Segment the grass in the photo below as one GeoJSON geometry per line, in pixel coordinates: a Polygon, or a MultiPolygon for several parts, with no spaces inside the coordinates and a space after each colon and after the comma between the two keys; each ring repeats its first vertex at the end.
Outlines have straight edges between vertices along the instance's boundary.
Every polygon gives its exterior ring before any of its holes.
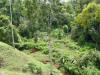
{"type": "MultiPolygon", "coordinates": [[[[9,71],[9,70],[2,69],[1,71],[0,69],[0,75],[30,75],[30,73],[25,73],[13,71],[9,71]]],[[[34,73],[33,75],[35,75],[34,73]]]]}
{"type": "MultiPolygon", "coordinates": [[[[29,63],[31,63],[35,65],[34,67],[38,67],[41,68],[42,72],[43,75],[49,75],[50,71],[50,65],[48,64],[44,64],[41,62],[37,60],[30,55],[24,54],[26,53],[21,52],[16,49],[15,49],[8,45],[4,43],[0,42],[0,62],[1,60],[0,64],[0,68],[2,69],[6,69],[7,71],[5,72],[8,72],[8,75],[11,73],[13,74],[13,72],[16,72],[16,74],[19,73],[20,75],[20,71],[23,75],[23,73],[27,73],[30,72],[31,73],[29,67],[29,63]]],[[[54,67],[53,66],[53,71],[54,75],[62,75],[61,72],[54,67]]],[[[26,75],[30,75],[31,74],[26,74],[26,75]]]]}

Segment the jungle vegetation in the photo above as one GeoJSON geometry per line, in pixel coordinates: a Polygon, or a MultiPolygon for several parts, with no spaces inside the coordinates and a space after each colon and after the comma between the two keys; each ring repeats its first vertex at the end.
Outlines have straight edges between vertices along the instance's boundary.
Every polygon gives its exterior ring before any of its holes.
{"type": "Polygon", "coordinates": [[[52,75],[100,75],[100,0],[69,0],[65,2],[58,0],[11,0],[12,8],[12,20],[14,36],[14,42],[15,48],[13,47],[11,25],[10,0],[0,0],[0,75],[51,75],[51,70],[50,72],[51,67],[50,62],[50,50],[52,50],[52,58],[51,56],[52,62],[52,75]]]}

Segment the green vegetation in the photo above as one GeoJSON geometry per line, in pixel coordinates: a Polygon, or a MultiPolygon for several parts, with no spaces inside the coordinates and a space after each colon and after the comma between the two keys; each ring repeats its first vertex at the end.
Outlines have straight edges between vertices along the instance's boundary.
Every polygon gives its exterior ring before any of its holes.
{"type": "MultiPolygon", "coordinates": [[[[8,45],[4,43],[0,42],[0,65],[1,69],[4,69],[5,74],[7,72],[8,74],[9,75],[11,72],[11,75],[13,75],[13,72],[12,71],[20,72],[27,73],[33,73],[32,70],[33,72],[34,70],[34,74],[38,75],[38,71],[41,70],[41,73],[44,75],[45,75],[49,74],[49,64],[46,65],[41,62],[37,61],[36,59],[31,57],[31,56],[19,51],[16,49],[15,49],[8,45]],[[11,71],[7,71],[8,70],[9,70],[11,71]],[[46,72],[47,70],[48,72],[46,72]]],[[[58,70],[54,68],[54,74],[55,72],[58,73],[54,75],[60,75],[61,74],[58,70]]],[[[32,74],[28,74],[26,75],[30,75],[32,74]]]]}
{"type": "Polygon", "coordinates": [[[0,75],[47,75],[51,75],[51,66],[52,68],[52,75],[100,75],[100,0],[70,0],[66,2],[63,2],[59,0],[49,0],[51,1],[46,0],[40,1],[42,0],[12,0],[12,20],[14,35],[15,48],[12,47],[12,33],[11,29],[10,12],[10,7],[9,0],[0,0],[0,75]],[[52,58],[51,56],[52,62],[52,67],[50,64],[51,60],[50,59],[50,50],[52,50],[52,58]]]}

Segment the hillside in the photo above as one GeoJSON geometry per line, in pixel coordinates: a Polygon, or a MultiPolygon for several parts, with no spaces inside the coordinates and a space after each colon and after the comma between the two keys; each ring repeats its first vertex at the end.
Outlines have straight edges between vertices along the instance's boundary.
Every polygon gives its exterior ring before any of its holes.
{"type": "MultiPolygon", "coordinates": [[[[49,67],[48,69],[49,65],[49,64],[46,65],[41,62],[38,61],[32,57],[22,52],[17,50],[18,49],[15,49],[8,45],[4,43],[0,42],[0,66],[1,70],[0,73],[2,71],[5,73],[3,74],[10,75],[14,75],[12,74],[20,75],[18,74],[25,75],[31,75],[31,71],[29,66],[30,66],[31,63],[31,66],[34,66],[33,71],[35,70],[37,75],[39,75],[37,73],[38,69],[42,69],[41,70],[43,74],[44,75],[48,75],[49,73],[49,67]]],[[[54,67],[54,71],[56,74],[54,75],[63,75],[59,72],[61,71],[59,71],[55,68],[54,67]]]]}

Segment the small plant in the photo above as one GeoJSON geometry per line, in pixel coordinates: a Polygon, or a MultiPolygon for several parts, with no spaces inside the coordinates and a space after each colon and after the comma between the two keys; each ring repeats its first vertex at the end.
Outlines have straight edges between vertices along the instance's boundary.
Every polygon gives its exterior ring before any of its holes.
{"type": "Polygon", "coordinates": [[[35,65],[36,64],[29,63],[28,66],[31,72],[37,74],[41,74],[42,73],[41,68],[35,65]]]}

